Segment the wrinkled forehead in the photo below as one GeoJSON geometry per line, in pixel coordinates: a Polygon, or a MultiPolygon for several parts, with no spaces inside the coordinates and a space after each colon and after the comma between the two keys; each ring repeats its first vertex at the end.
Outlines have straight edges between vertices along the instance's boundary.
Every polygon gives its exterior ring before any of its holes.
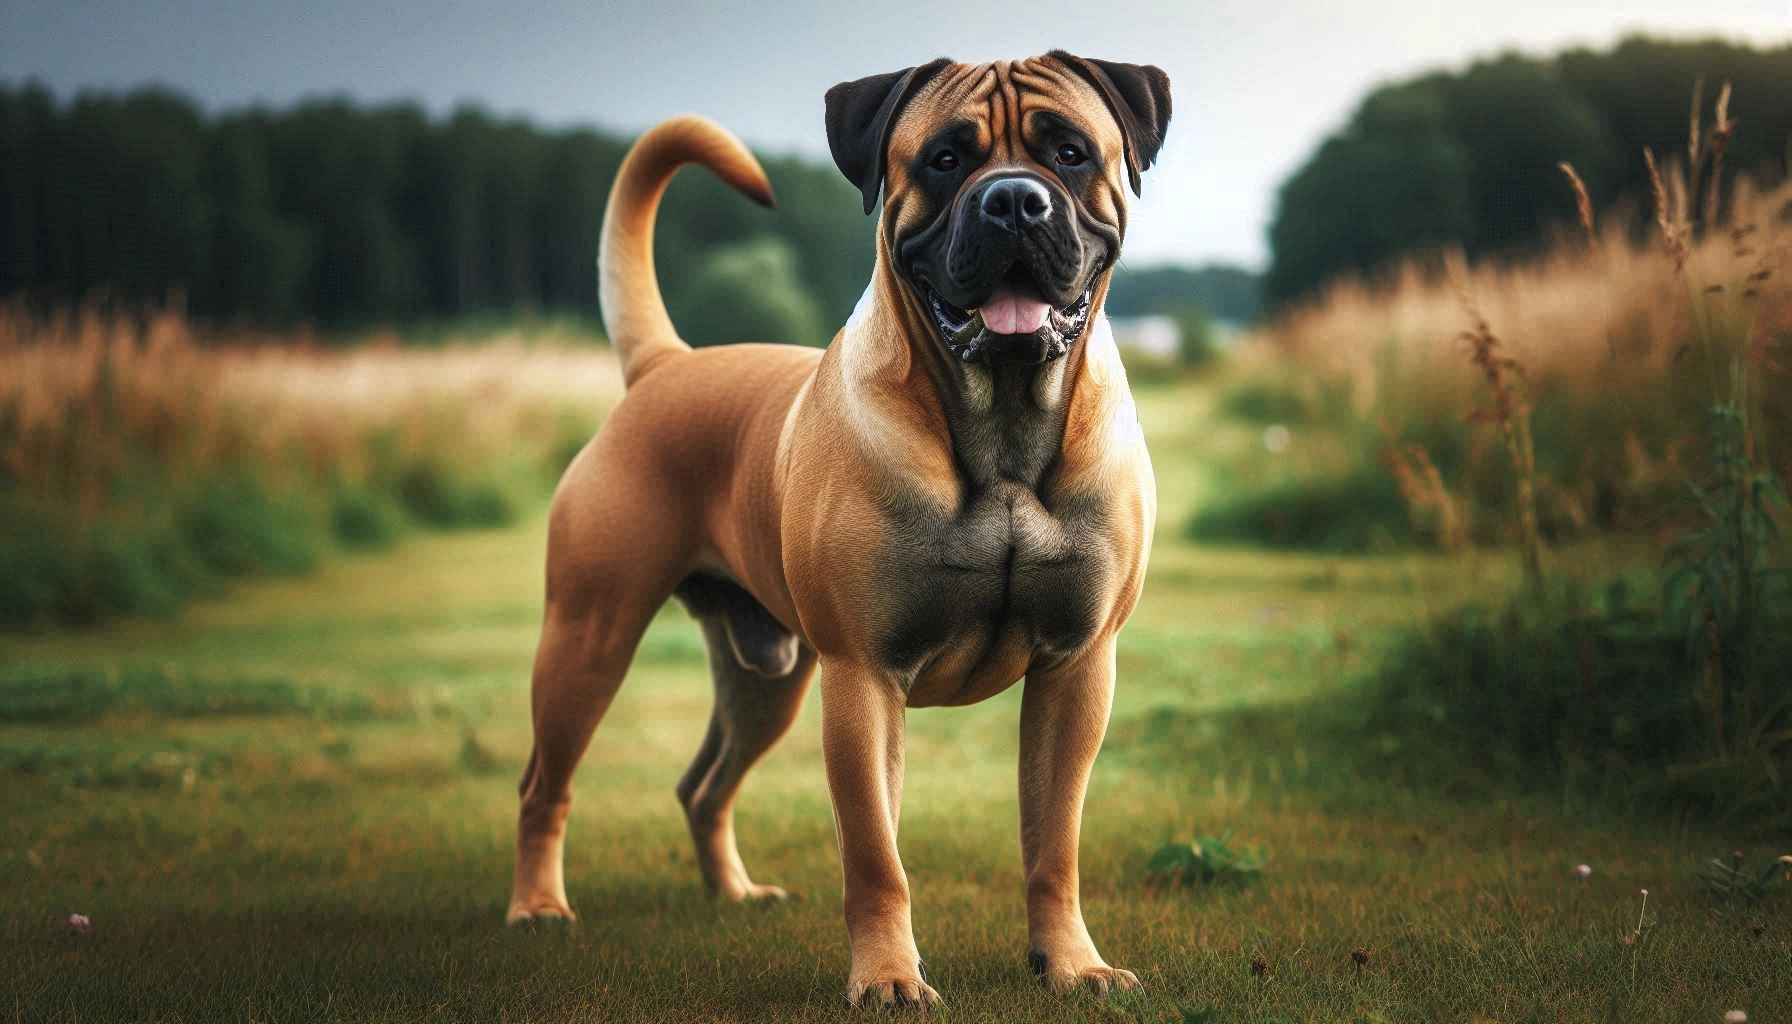
{"type": "Polygon", "coordinates": [[[957,123],[973,123],[984,141],[1021,134],[1037,114],[1050,112],[1106,150],[1117,152],[1122,144],[1120,129],[1100,94],[1091,84],[1052,57],[1037,57],[1024,60],[973,64],[952,63],[914,94],[900,115],[891,133],[892,153],[903,153],[920,147],[943,127],[957,123]]]}

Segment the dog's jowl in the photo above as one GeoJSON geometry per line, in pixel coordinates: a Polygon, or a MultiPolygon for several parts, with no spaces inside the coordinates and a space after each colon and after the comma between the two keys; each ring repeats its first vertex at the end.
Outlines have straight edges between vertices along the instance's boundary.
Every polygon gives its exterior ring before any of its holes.
{"type": "Polygon", "coordinates": [[[762,204],[773,198],[760,166],[733,137],[701,118],[668,120],[640,139],[618,173],[600,243],[603,312],[629,391],[566,473],[551,512],[545,620],[533,674],[534,748],[523,779],[511,921],[572,917],[561,868],[572,775],[657,608],[675,596],[703,623],[716,704],[696,757],[678,785],[706,885],[727,900],[782,899],[784,891],[751,879],[733,841],[732,806],[744,774],[789,727],[819,666],[824,757],[843,864],[851,1001],[931,1003],[939,998],[921,974],[897,838],[906,707],[978,702],[1022,680],[1020,803],[1030,949],[1015,951],[1052,988],[1133,989],[1136,977],[1105,962],[1082,923],[1076,858],[1086,784],[1115,692],[1115,638],[1139,596],[1154,520],[1153,479],[1132,399],[1101,309],[1124,236],[1128,197],[1156,156],[1171,113],[1167,79],[1157,68],[1084,59],[1060,51],[1027,60],[968,66],[943,60],[838,85],[826,95],[826,130],[836,162],[878,216],[876,271],[858,310],[824,352],[778,344],[689,349],[667,318],[651,263],[653,212],[673,171],[694,161],[762,204]]]}

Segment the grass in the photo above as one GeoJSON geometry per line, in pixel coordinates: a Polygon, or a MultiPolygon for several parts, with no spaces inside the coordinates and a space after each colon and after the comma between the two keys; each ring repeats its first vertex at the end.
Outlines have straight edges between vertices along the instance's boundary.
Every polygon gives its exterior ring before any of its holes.
{"type": "MultiPolygon", "coordinates": [[[[1513,512],[1519,489],[1534,489],[1534,528],[1555,542],[1607,531],[1674,531],[1694,517],[1682,482],[1704,465],[1700,446],[1714,389],[1705,368],[1740,354],[1756,365],[1761,384],[1749,413],[1761,435],[1777,442],[1757,452],[1762,464],[1792,479],[1792,405],[1763,398],[1786,384],[1784,355],[1792,343],[1792,181],[1760,188],[1743,178],[1706,206],[1714,175],[1677,157],[1664,161],[1664,191],[1686,245],[1679,257],[1664,251],[1659,239],[1628,234],[1622,197],[1593,197],[1615,205],[1614,215],[1560,240],[1538,258],[1459,265],[1426,253],[1378,278],[1339,280],[1319,300],[1284,314],[1253,333],[1225,375],[1223,409],[1242,422],[1287,428],[1292,442],[1267,453],[1261,446],[1226,463],[1236,487],[1192,526],[1206,536],[1365,551],[1392,543],[1449,549],[1456,537],[1488,546],[1516,542],[1533,524],[1513,512]],[[1391,452],[1421,457],[1438,475],[1401,502],[1370,482],[1388,474],[1391,452]],[[1529,407],[1508,421],[1528,436],[1502,438],[1500,387],[1489,394],[1487,375],[1504,373],[1503,357],[1524,368],[1510,382],[1529,407]],[[1404,506],[1449,507],[1451,529],[1412,529],[1404,506]],[[1470,331],[1477,317],[1499,334],[1499,359],[1471,362],[1469,355],[1493,336],[1470,331]],[[1514,481],[1514,460],[1532,464],[1514,481]],[[1467,296],[1479,317],[1464,315],[1467,296]]],[[[1535,187],[1568,188],[1555,178],[1535,187]]]]}
{"type": "MultiPolygon", "coordinates": [[[[1529,375],[1482,316],[1463,260],[1452,259],[1451,271],[1471,326],[1461,335],[1486,383],[1487,401],[1470,419],[1498,426],[1514,473],[1511,518],[1518,523],[1527,586],[1523,598],[1439,617],[1389,661],[1378,703],[1398,732],[1433,731],[1466,754],[1501,759],[1570,787],[1590,784],[1633,798],[1768,831],[1792,828],[1792,694],[1786,686],[1786,659],[1792,655],[1792,566],[1785,540],[1789,503],[1774,462],[1773,406],[1757,393],[1779,372],[1770,350],[1780,339],[1772,302],[1760,295],[1776,268],[1752,246],[1773,246],[1777,215],[1743,206],[1739,219],[1724,218],[1719,169],[1735,125],[1726,118],[1729,90],[1725,85],[1703,148],[1696,119],[1691,132],[1692,176],[1705,179],[1706,195],[1689,197],[1683,177],[1671,189],[1654,154],[1644,151],[1652,182],[1661,262],[1684,295],[1682,318],[1690,323],[1686,376],[1703,380],[1706,406],[1700,428],[1685,437],[1681,504],[1688,508],[1643,601],[1622,577],[1590,597],[1584,579],[1545,579],[1539,531],[1529,375]]],[[[1403,495],[1428,496],[1443,489],[1436,473],[1421,478],[1413,462],[1393,462],[1403,495]]],[[[1562,165],[1581,200],[1582,220],[1593,258],[1602,259],[1588,198],[1572,168],[1562,165]]],[[[1455,503],[1426,500],[1453,520],[1455,503]]],[[[1675,391],[1664,381],[1657,388],[1665,399],[1675,391]]]]}
{"type": "MultiPolygon", "coordinates": [[[[836,850],[820,760],[817,700],[748,781],[737,819],[745,858],[757,879],[790,887],[800,899],[770,910],[715,905],[704,896],[671,787],[699,741],[710,698],[696,627],[674,608],[657,620],[577,779],[567,878],[580,923],[568,933],[516,934],[501,927],[510,872],[515,779],[527,750],[527,675],[539,618],[543,521],[534,514],[503,530],[413,537],[391,551],[324,562],[311,577],[259,579],[168,618],[0,637],[1,820],[0,1011],[22,1020],[832,1021],[865,1019],[840,1005],[847,961],[836,850]],[[71,912],[91,918],[87,934],[69,934],[71,912]]],[[[1151,991],[1133,1002],[1049,997],[1027,975],[1014,777],[1019,689],[977,706],[912,713],[901,848],[914,886],[916,934],[949,1021],[1175,1021],[1209,1007],[1214,1021],[1711,1021],[1735,1007],[1764,1022],[1792,1018],[1792,920],[1784,887],[1757,902],[1715,899],[1699,876],[1713,856],[1783,854],[1753,838],[1628,816],[1524,789],[1415,735],[1379,736],[1353,719],[1365,682],[1410,624],[1465,597],[1516,588],[1517,568],[1499,554],[1321,557],[1194,546],[1180,526],[1216,487],[1202,454],[1255,443],[1251,431],[1211,421],[1212,392],[1164,385],[1139,396],[1160,475],[1162,525],[1142,606],[1124,637],[1116,718],[1090,790],[1083,843],[1083,894],[1091,928],[1110,961],[1137,971],[1151,991]],[[1223,886],[1155,886],[1146,865],[1166,842],[1230,834],[1237,848],[1266,852],[1262,874],[1223,886]],[[1643,887],[1652,924],[1632,946],[1643,887]]],[[[1562,571],[1606,562],[1607,551],[1556,551],[1562,571]]]]}
{"type": "Polygon", "coordinates": [[[328,348],[307,335],[263,335],[241,329],[210,329],[170,310],[125,314],[94,306],[50,316],[33,315],[17,304],[0,304],[0,625],[93,621],[117,614],[164,613],[243,575],[301,575],[335,550],[378,549],[413,528],[489,527],[510,522],[538,502],[620,389],[612,357],[558,323],[531,333],[518,327],[474,345],[450,338],[431,351],[401,348],[394,337],[374,337],[356,348],[328,348]]]}
{"type": "Polygon", "coordinates": [[[1561,166],[1580,203],[1581,234],[1534,262],[1472,266],[1460,252],[1445,252],[1440,274],[1415,258],[1388,287],[1342,282],[1320,303],[1271,323],[1231,376],[1219,408],[1262,429],[1262,447],[1220,455],[1232,487],[1189,519],[1190,537],[1334,551],[1386,550],[1416,543],[1449,552],[1477,543],[1510,545],[1523,561],[1523,594],[1490,593],[1427,617],[1386,658],[1370,691],[1371,729],[1393,738],[1424,736],[1508,779],[1775,832],[1792,825],[1792,701],[1785,666],[1792,626],[1792,510],[1784,490],[1786,406],[1765,397],[1784,390],[1777,349],[1792,339],[1792,297],[1785,280],[1792,252],[1792,184],[1761,191],[1742,178],[1726,189],[1720,166],[1734,131],[1725,85],[1709,132],[1695,118],[1684,164],[1647,157],[1656,219],[1646,244],[1596,224],[1591,198],[1570,165],[1561,166]],[[1596,532],[1658,549],[1651,579],[1620,558],[1591,573],[1557,573],[1544,549],[1596,532]]]}

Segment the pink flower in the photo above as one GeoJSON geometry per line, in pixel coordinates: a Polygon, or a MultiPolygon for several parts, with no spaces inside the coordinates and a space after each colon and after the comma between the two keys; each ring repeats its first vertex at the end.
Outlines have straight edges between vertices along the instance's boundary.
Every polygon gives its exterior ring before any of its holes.
{"type": "Polygon", "coordinates": [[[67,926],[71,934],[81,935],[88,933],[90,926],[89,917],[79,913],[71,913],[67,920],[67,926]]]}
{"type": "Polygon", "coordinates": [[[1746,1012],[1738,1009],[1726,1011],[1723,1017],[1725,1024],[1747,1024],[1748,1018],[1746,1012]]]}
{"type": "Polygon", "coordinates": [[[1576,866],[1574,870],[1576,875],[1583,880],[1591,876],[1592,870],[1590,866],[1584,863],[1576,866]]]}

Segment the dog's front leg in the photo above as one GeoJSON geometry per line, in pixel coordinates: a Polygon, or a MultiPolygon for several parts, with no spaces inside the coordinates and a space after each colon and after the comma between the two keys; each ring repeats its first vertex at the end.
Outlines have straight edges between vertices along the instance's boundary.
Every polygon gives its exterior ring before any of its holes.
{"type": "Polygon", "coordinates": [[[897,850],[897,830],[904,771],[903,737],[906,694],[892,679],[861,666],[825,661],[822,666],[822,734],[825,764],[843,864],[845,913],[851,951],[847,998],[852,1004],[936,1003],[939,994],[924,981],[911,926],[909,887],[897,850]]]}
{"type": "Polygon", "coordinates": [[[1078,857],[1081,818],[1088,779],[1109,720],[1115,682],[1115,640],[1108,636],[1068,664],[1027,675],[1021,713],[1020,793],[1021,837],[1026,882],[1031,967],[1054,992],[1066,992],[1083,983],[1099,992],[1140,988],[1139,980],[1129,971],[1111,967],[1101,958],[1085,926],[1080,907],[1078,857]]]}

